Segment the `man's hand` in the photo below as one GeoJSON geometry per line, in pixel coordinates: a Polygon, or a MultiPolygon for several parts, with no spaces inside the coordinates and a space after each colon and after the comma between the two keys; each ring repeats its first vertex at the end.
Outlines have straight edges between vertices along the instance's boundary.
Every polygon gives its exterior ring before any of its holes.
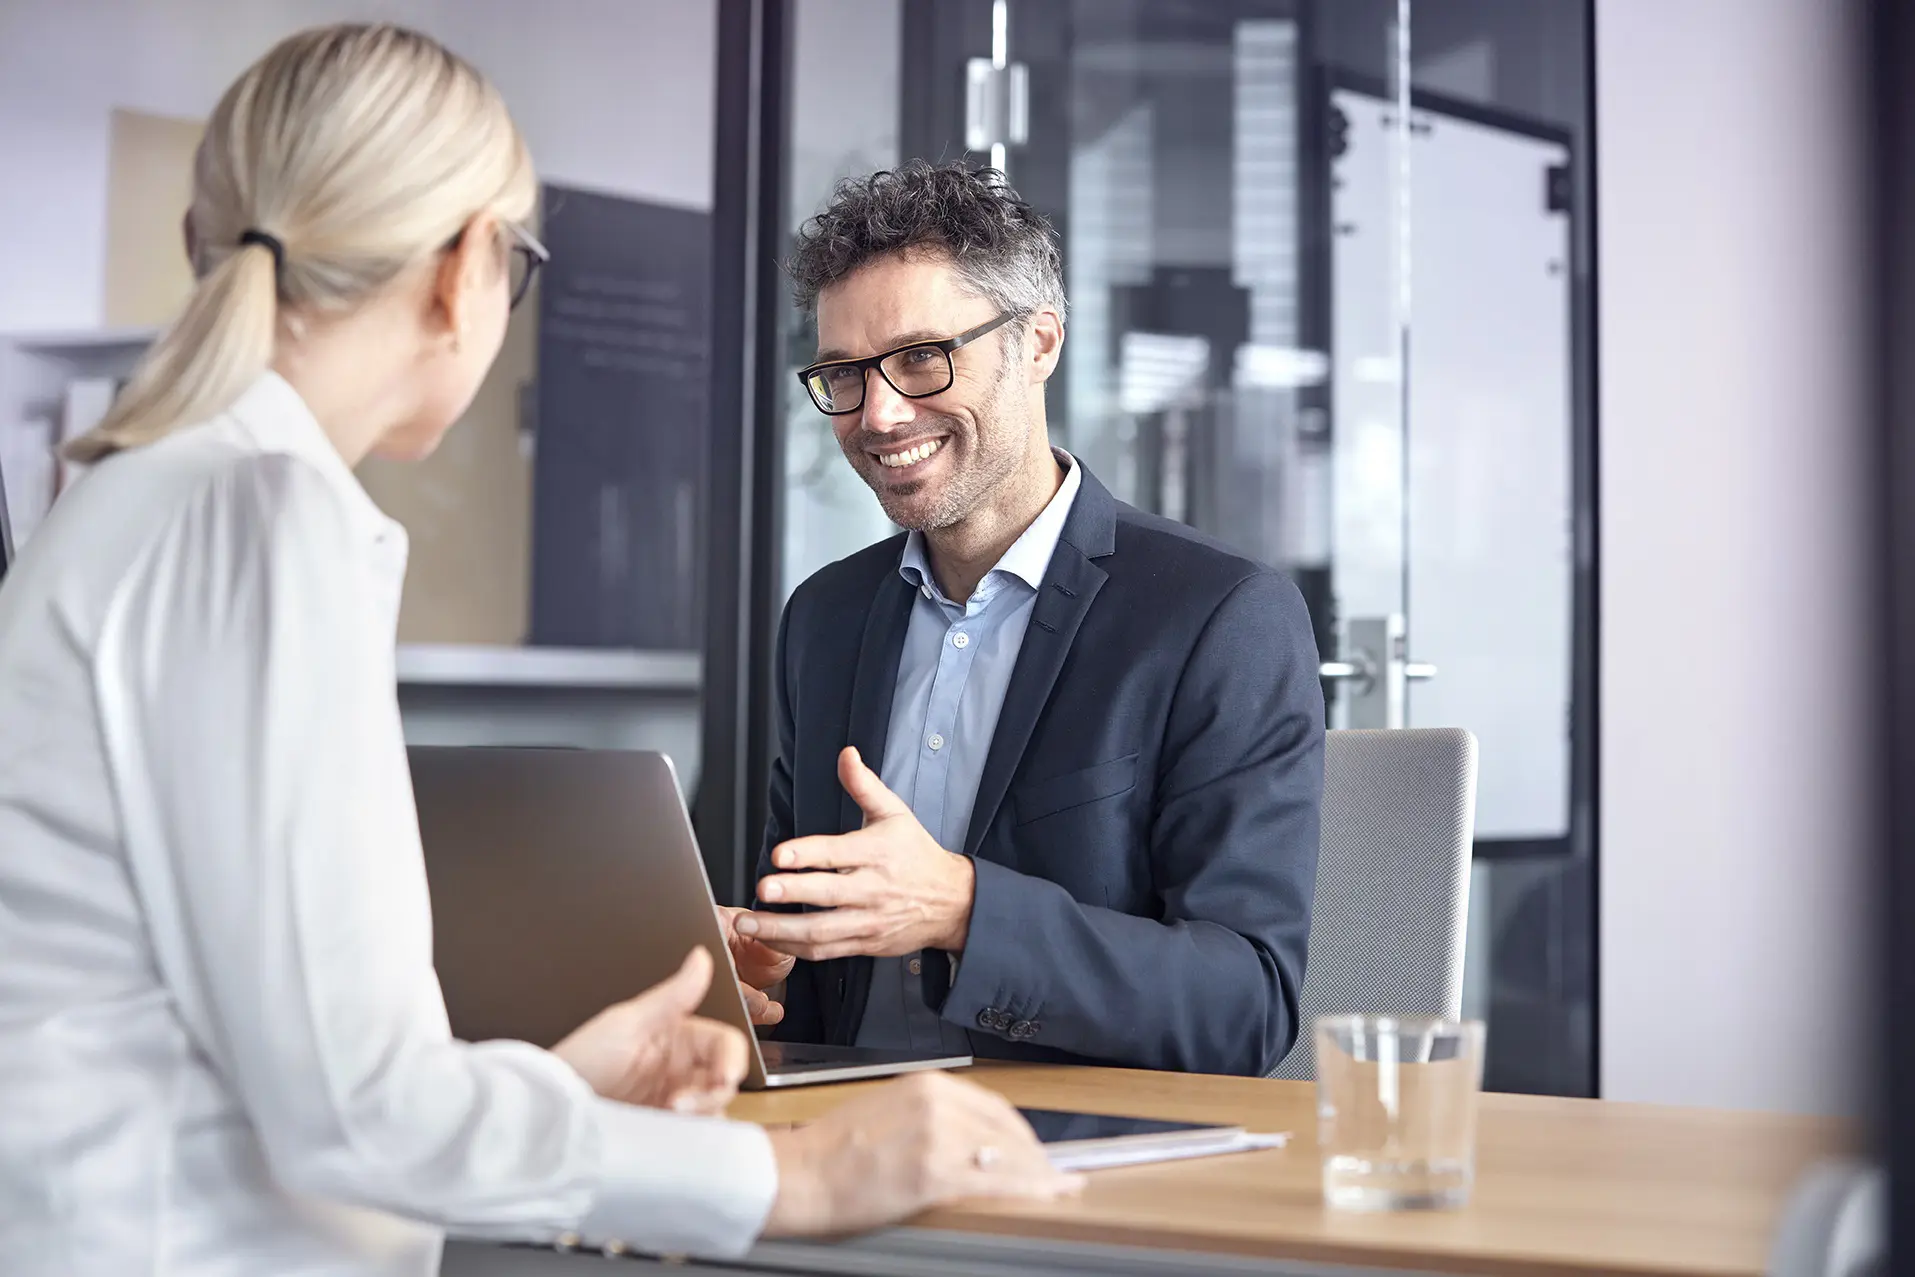
{"type": "Polygon", "coordinates": [[[865,814],[865,826],[855,833],[798,838],[773,849],[773,865],[780,870],[759,882],[758,898],[768,903],[813,905],[821,910],[804,914],[747,912],[733,920],[736,930],[774,950],[814,962],[845,956],[898,956],[933,947],[958,954],[965,947],[974,896],[975,870],[968,858],[941,849],[904,802],[890,792],[851,747],[839,757],[839,780],[865,814]]]}
{"type": "Polygon", "coordinates": [[[775,951],[759,941],[739,934],[736,924],[740,917],[748,916],[748,911],[720,905],[718,911],[752,1025],[763,1027],[781,1023],[785,1013],[783,1005],[771,993],[788,977],[796,960],[793,956],[775,951]]]}
{"type": "Polygon", "coordinates": [[[735,1028],[695,1016],[709,987],[714,967],[705,948],[693,949],[678,973],[634,998],[608,1008],[561,1041],[552,1051],[582,1076],[600,1096],[626,1103],[706,1114],[720,1114],[733,1097],[748,1068],[747,1040],[735,1028]]]}

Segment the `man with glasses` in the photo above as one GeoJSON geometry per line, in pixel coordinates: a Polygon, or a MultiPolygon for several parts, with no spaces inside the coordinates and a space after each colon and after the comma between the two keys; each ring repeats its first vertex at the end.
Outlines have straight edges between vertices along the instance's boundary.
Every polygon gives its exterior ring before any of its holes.
{"type": "Polygon", "coordinates": [[[1047,223],[992,172],[915,162],[843,187],[801,236],[792,267],[801,304],[816,309],[819,352],[799,378],[888,517],[907,532],[814,574],[789,600],[778,643],[777,747],[756,909],[725,911],[755,1019],[788,1040],[1250,1075],[1269,1072],[1294,1043],[1316,864],[1324,710],[1311,624],[1300,596],[1288,580],[1183,526],[1126,507],[1048,438],[1044,390],[1062,351],[1066,310],[1059,255],[1047,223]]]}

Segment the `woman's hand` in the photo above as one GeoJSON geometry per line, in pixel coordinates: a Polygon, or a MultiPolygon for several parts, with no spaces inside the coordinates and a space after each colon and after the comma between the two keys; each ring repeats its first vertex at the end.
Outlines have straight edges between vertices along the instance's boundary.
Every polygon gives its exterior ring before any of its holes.
{"type": "Polygon", "coordinates": [[[599,1095],[631,1104],[708,1114],[720,1113],[735,1095],[749,1065],[746,1038],[734,1028],[695,1015],[710,985],[713,963],[706,949],[694,948],[676,974],[634,998],[605,1010],[561,1041],[552,1051],[577,1071],[599,1095]]]}
{"type": "Polygon", "coordinates": [[[1080,1191],[1083,1178],[1056,1172],[1024,1118],[1001,1096],[939,1072],[913,1075],[852,1100],[816,1122],[770,1133],[779,1172],[778,1194],[766,1225],[767,1237],[853,1233],[901,1220],[932,1206],[959,1198],[1006,1197],[1048,1199],[1080,1191]]]}
{"type": "Polygon", "coordinates": [[[771,994],[789,975],[795,963],[795,957],[777,952],[759,941],[739,934],[735,927],[736,918],[750,911],[719,905],[718,912],[752,1024],[760,1026],[776,1025],[784,1018],[784,1006],[771,994]]]}

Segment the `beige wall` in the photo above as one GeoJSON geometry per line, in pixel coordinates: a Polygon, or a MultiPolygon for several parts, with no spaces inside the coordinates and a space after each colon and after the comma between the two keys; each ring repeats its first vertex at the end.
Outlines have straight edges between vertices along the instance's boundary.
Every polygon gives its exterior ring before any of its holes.
{"type": "Polygon", "coordinates": [[[114,109],[110,121],[107,232],[102,315],[107,326],[155,327],[168,321],[188,294],[192,278],[183,245],[182,219],[190,201],[192,160],[203,131],[203,122],[114,109]]]}
{"type": "MultiPolygon", "coordinates": [[[[536,344],[535,305],[528,304],[515,315],[499,359],[466,416],[431,459],[412,466],[368,460],[360,478],[379,505],[408,528],[412,556],[398,631],[402,642],[519,644],[528,625],[531,465],[520,444],[519,397],[534,375],[536,344]]],[[[203,129],[203,122],[114,109],[111,122],[103,316],[108,326],[157,326],[169,321],[189,292],[192,280],[183,247],[181,220],[189,203],[192,157],[203,129]]]]}
{"type": "Polygon", "coordinates": [[[520,447],[520,390],[533,379],[536,354],[536,299],[530,297],[512,319],[501,354],[467,414],[431,458],[407,465],[370,459],[359,468],[361,481],[377,503],[407,528],[412,548],[399,626],[399,641],[411,643],[471,643],[516,645],[524,641],[528,629],[532,475],[530,458],[520,447]]]}

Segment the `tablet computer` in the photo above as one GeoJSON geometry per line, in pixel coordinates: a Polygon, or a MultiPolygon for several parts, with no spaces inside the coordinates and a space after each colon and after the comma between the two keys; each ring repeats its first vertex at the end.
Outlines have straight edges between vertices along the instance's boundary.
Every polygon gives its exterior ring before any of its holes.
{"type": "Polygon", "coordinates": [[[1256,1135],[1239,1126],[1044,1109],[1019,1109],[1047,1150],[1053,1164],[1064,1170],[1080,1170],[1224,1154],[1282,1146],[1288,1135],[1256,1135]]]}

